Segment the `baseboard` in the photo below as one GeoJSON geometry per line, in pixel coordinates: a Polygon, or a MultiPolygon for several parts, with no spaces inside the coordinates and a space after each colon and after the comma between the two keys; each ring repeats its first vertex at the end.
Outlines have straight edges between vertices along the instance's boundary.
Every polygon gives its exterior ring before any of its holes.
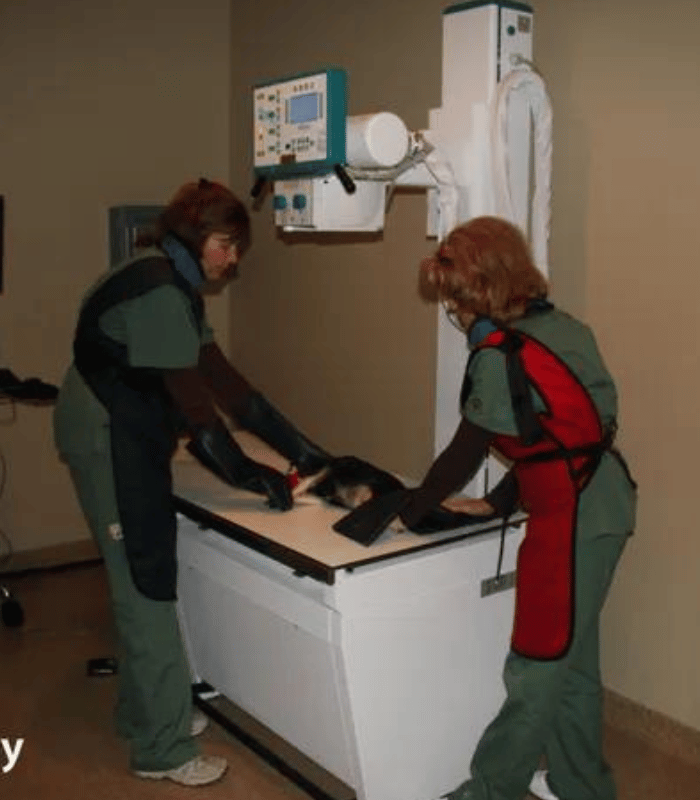
{"type": "Polygon", "coordinates": [[[604,715],[605,723],[615,729],[652,743],[655,748],[683,761],[700,767],[700,731],[676,721],[659,712],[651,710],[612,691],[606,689],[605,694],[604,715]]]}
{"type": "Polygon", "coordinates": [[[0,575],[14,574],[45,569],[53,569],[70,565],[86,563],[100,560],[101,556],[93,540],[85,539],[67,543],[30,550],[14,552],[2,565],[0,575]]]}

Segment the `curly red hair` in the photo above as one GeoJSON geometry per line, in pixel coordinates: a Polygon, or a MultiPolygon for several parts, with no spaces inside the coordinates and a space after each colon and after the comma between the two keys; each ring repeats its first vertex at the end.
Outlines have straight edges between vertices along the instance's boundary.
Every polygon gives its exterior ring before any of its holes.
{"type": "Polygon", "coordinates": [[[496,321],[506,323],[522,315],[529,300],[548,297],[548,282],[534,264],[528,244],[520,229],[506,220],[497,217],[483,216],[473,219],[453,229],[444,239],[436,252],[421,263],[419,274],[419,288],[422,296],[429,301],[450,301],[460,309],[478,316],[486,316],[496,321]]]}

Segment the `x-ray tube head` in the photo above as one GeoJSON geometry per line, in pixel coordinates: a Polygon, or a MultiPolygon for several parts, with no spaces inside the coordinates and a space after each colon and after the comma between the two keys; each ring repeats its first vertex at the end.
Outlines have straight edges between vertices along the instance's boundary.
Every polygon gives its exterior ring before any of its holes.
{"type": "Polygon", "coordinates": [[[346,123],[346,140],[347,162],[349,166],[359,168],[386,168],[395,166],[407,155],[409,144],[409,133],[403,121],[396,115],[390,112],[379,112],[379,113],[348,117],[346,123]]]}

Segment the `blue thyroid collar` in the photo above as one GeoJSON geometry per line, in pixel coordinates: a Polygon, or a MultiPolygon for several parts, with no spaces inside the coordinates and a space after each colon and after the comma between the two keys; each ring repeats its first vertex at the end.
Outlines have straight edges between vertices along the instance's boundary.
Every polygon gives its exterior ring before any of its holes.
{"type": "Polygon", "coordinates": [[[188,248],[178,239],[173,234],[168,234],[163,239],[161,246],[163,250],[171,259],[175,268],[183,278],[188,281],[193,288],[198,289],[206,282],[201,267],[188,248]]]}
{"type": "Polygon", "coordinates": [[[491,333],[498,329],[494,322],[489,317],[478,317],[470,327],[467,336],[469,346],[473,347],[479,344],[491,333]]]}
{"type": "MultiPolygon", "coordinates": [[[[498,330],[498,326],[488,317],[478,317],[471,326],[467,334],[469,347],[473,347],[479,344],[491,333],[498,330]]],[[[553,304],[545,298],[534,298],[528,302],[525,314],[527,316],[548,311],[554,308],[553,304]]]]}

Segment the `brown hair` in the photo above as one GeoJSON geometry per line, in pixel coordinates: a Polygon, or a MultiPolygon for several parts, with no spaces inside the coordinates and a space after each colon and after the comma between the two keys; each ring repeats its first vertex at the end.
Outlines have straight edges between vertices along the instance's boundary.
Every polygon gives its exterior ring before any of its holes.
{"type": "Polygon", "coordinates": [[[528,300],[548,296],[548,284],[541,272],[534,265],[529,247],[522,232],[510,222],[496,217],[484,216],[475,218],[457,227],[445,237],[435,254],[425,259],[420,265],[419,289],[422,296],[429,301],[453,301],[460,309],[504,323],[510,322],[523,314],[528,300]]]}
{"type": "Polygon", "coordinates": [[[229,189],[222,184],[202,178],[198,181],[186,183],[178,189],[156,223],[155,231],[139,238],[138,245],[160,244],[166,235],[172,234],[182,241],[197,257],[201,256],[202,246],[209,235],[213,233],[227,234],[237,244],[240,257],[249,248],[251,241],[250,219],[245,206],[229,189]]]}

